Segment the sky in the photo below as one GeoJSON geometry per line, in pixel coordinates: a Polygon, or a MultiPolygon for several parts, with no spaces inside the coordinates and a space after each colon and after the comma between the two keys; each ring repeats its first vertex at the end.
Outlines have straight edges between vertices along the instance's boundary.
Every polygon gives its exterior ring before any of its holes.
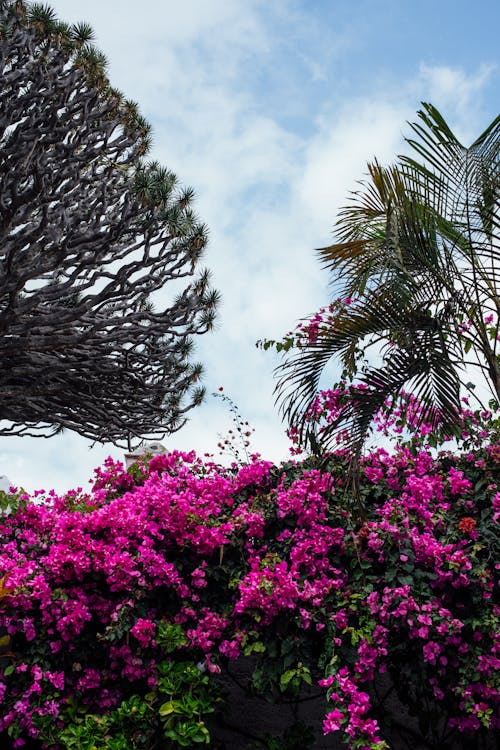
{"type": "MultiPolygon", "coordinates": [[[[257,339],[279,339],[304,317],[329,301],[328,276],[319,263],[314,249],[331,243],[336,214],[374,157],[386,164],[405,148],[403,139],[422,101],[434,103],[465,145],[473,141],[499,113],[500,67],[498,56],[499,3],[494,0],[419,0],[234,0],[152,0],[141,6],[131,0],[58,0],[50,3],[62,20],[90,22],[96,36],[96,44],[108,57],[110,82],[136,103],[153,128],[151,156],[176,173],[181,183],[195,188],[197,213],[210,229],[210,241],[203,261],[222,297],[215,331],[196,339],[195,359],[205,366],[206,402],[191,413],[187,426],[162,441],[167,448],[218,454],[217,443],[232,425],[227,407],[211,394],[222,387],[254,429],[251,449],[276,462],[288,457],[288,442],[273,396],[276,355],[256,349],[257,339]]],[[[27,490],[85,488],[93,470],[109,455],[121,460],[123,451],[110,445],[93,445],[73,432],[50,438],[2,438],[0,445],[0,474],[27,490]]]]}

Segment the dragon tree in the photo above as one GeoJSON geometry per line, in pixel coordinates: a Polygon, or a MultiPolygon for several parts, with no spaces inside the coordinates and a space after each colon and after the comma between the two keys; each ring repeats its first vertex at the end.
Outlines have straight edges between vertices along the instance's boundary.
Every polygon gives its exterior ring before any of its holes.
{"type": "Polygon", "coordinates": [[[193,190],[180,187],[174,174],[146,157],[150,148],[150,127],[135,105],[112,87],[106,73],[106,59],[92,44],[93,34],[88,24],[69,25],[58,20],[47,5],[0,1],[0,338],[0,435],[50,435],[67,428],[93,440],[127,444],[131,438],[157,437],[176,430],[185,423],[187,412],[204,397],[199,383],[203,368],[191,360],[194,336],[207,332],[213,324],[218,294],[210,288],[209,273],[198,266],[207,242],[207,230],[192,211],[193,190]]]}

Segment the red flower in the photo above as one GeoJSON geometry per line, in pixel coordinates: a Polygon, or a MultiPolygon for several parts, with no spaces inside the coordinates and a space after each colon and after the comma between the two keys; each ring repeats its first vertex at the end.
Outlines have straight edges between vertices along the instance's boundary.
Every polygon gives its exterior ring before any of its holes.
{"type": "Polygon", "coordinates": [[[469,533],[475,530],[477,524],[474,518],[468,517],[463,517],[458,524],[459,530],[466,533],[469,533]]]}

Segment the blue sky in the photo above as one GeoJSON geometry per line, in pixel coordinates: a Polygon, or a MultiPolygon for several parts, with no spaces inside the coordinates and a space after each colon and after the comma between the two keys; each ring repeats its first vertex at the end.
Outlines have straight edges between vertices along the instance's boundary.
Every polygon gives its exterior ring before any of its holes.
{"type": "MultiPolygon", "coordinates": [[[[252,448],[277,461],[287,456],[287,440],[272,399],[274,355],[256,350],[257,338],[277,338],[328,299],[328,279],[315,259],[314,248],[329,244],[336,213],[363,174],[366,161],[376,156],[387,163],[404,148],[402,138],[421,101],[432,101],[465,142],[472,141],[498,113],[500,82],[498,39],[500,5],[495,1],[425,0],[298,1],[282,0],[153,0],[140,7],[131,0],[58,0],[50,5],[67,21],[85,20],[93,26],[98,47],[108,56],[110,81],[138,104],[153,126],[154,145],[150,155],[175,171],[182,182],[196,188],[198,214],[209,226],[211,240],[204,260],[223,299],[215,332],[197,340],[196,358],[205,364],[205,384],[209,394],[222,385],[255,428],[252,448]]],[[[27,489],[84,486],[94,468],[109,454],[120,459],[122,452],[110,446],[95,446],[76,435],[67,433],[53,439],[3,438],[0,449],[0,472],[27,489]]],[[[215,453],[219,435],[231,426],[227,409],[209,395],[184,429],[164,441],[167,446],[215,453]]]]}

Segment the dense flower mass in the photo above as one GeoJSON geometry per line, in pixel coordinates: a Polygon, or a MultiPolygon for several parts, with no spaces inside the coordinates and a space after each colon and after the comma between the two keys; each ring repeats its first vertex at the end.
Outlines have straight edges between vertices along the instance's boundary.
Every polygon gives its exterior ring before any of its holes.
{"type": "Polygon", "coordinates": [[[226,468],[177,451],[136,465],[127,472],[111,459],[97,473],[91,492],[18,499],[15,511],[2,518],[0,637],[2,646],[0,682],[0,730],[19,747],[28,737],[39,737],[47,748],[84,747],[82,716],[88,716],[84,731],[120,735],[127,715],[128,748],[151,748],[159,731],[182,747],[209,741],[207,685],[229,661],[251,653],[255,660],[254,687],[271,695],[292,693],[315,681],[326,694],[324,733],[339,733],[352,750],[388,748],[386,715],[377,697],[376,683],[384,674],[409,712],[439,716],[439,728],[460,737],[471,732],[494,733],[500,729],[500,648],[497,531],[500,509],[498,481],[498,444],[459,456],[432,453],[424,447],[401,446],[391,453],[381,447],[363,459],[361,489],[367,511],[361,520],[346,510],[347,476],[345,459],[341,454],[315,465],[315,459],[276,466],[256,458],[246,466],[226,468]],[[198,714],[186,703],[185,692],[201,696],[198,714]]]}

